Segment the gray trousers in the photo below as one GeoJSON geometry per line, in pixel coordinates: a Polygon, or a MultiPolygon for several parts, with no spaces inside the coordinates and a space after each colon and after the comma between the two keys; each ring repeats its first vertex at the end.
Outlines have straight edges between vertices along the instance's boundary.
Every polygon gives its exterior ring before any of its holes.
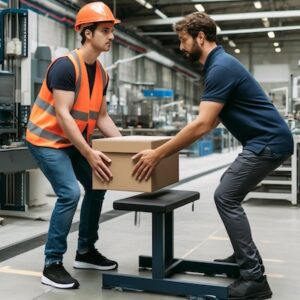
{"type": "Polygon", "coordinates": [[[232,245],[237,263],[240,267],[240,276],[246,280],[255,280],[262,276],[261,266],[263,263],[252,237],[250,226],[244,210],[241,204],[247,193],[261,181],[267,175],[283,163],[290,155],[274,154],[267,146],[264,151],[258,155],[248,150],[243,150],[222,176],[220,183],[215,192],[214,198],[218,211],[226,229],[232,245]]]}

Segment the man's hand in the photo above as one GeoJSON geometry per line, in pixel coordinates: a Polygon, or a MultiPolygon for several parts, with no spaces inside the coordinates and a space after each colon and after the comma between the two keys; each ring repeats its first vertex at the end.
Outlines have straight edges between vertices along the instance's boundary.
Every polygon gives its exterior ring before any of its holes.
{"type": "Polygon", "coordinates": [[[145,150],[138,153],[132,157],[132,160],[135,161],[137,160],[137,162],[132,173],[136,180],[142,181],[144,179],[147,181],[151,175],[156,165],[159,163],[160,159],[157,154],[155,150],[145,150]]]}
{"type": "Polygon", "coordinates": [[[113,176],[108,166],[111,163],[111,159],[108,157],[103,153],[102,152],[91,149],[91,150],[87,156],[88,157],[86,157],[93,171],[96,175],[102,182],[106,181],[109,182],[113,176]]]}

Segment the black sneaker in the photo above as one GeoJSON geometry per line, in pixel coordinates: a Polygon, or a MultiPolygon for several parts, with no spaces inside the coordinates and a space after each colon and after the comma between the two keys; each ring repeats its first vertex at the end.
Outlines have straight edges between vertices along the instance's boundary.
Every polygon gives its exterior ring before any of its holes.
{"type": "Polygon", "coordinates": [[[62,263],[56,263],[50,265],[46,267],[44,267],[43,274],[41,280],[42,283],[48,285],[58,288],[63,289],[76,289],[79,287],[79,283],[76,279],[72,278],[70,274],[64,268],[62,263]]]}
{"type": "MultiPolygon", "coordinates": [[[[222,259],[217,259],[213,260],[216,262],[225,263],[232,263],[236,264],[237,262],[234,254],[232,254],[232,255],[226,258],[222,259]]],[[[260,261],[261,267],[261,271],[263,275],[265,272],[265,268],[263,264],[262,265],[262,261],[260,261]]]]}
{"type": "Polygon", "coordinates": [[[79,269],[92,269],[104,271],[109,270],[114,270],[118,268],[118,264],[116,261],[110,260],[97,251],[98,250],[93,247],[90,251],[84,254],[79,254],[77,250],[77,252],[73,267],[79,269]]]}
{"type": "Polygon", "coordinates": [[[245,279],[240,279],[234,282],[229,286],[228,293],[228,299],[231,300],[259,300],[268,299],[272,297],[272,292],[267,281],[266,276],[262,276],[260,280],[251,281],[243,280],[245,279]]]}

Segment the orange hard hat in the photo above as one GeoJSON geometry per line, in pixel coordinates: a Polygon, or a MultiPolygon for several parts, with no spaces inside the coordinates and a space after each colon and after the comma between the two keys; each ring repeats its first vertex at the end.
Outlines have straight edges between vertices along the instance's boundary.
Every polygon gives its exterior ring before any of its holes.
{"type": "Polygon", "coordinates": [[[75,27],[75,31],[80,31],[82,25],[87,24],[92,24],[96,22],[112,22],[116,24],[120,23],[120,20],[116,19],[110,9],[105,3],[101,2],[93,2],[83,6],[79,11],[76,17],[75,27]]]}

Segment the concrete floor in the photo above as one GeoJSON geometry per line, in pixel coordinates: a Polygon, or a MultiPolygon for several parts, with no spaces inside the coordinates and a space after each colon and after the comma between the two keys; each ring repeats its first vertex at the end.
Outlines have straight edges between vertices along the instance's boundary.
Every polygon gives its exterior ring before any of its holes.
{"type": "MultiPolygon", "coordinates": [[[[263,257],[269,282],[274,294],[272,300],[300,300],[300,212],[299,207],[291,206],[289,202],[284,201],[256,200],[247,201],[244,206],[249,218],[252,228],[254,239],[263,257]]],[[[117,300],[180,299],[179,297],[158,295],[138,292],[122,292],[115,290],[102,290],[101,272],[88,270],[76,270],[72,268],[75,253],[78,231],[69,234],[68,243],[68,250],[65,256],[64,263],[66,268],[81,284],[79,290],[58,290],[40,283],[41,271],[43,267],[43,246],[34,249],[1,262],[0,267],[0,299],[11,300],[92,299],[117,300]]],[[[175,211],[175,256],[195,260],[211,260],[215,258],[226,257],[233,252],[225,230],[216,210],[213,199],[213,193],[225,168],[175,187],[175,189],[200,191],[202,198],[195,203],[195,211],[188,205],[175,211]]],[[[151,219],[149,214],[142,212],[139,226],[134,226],[134,213],[129,213],[100,224],[100,239],[97,244],[98,249],[105,255],[118,261],[120,273],[138,274],[138,255],[151,255],[151,219]]],[[[49,217],[55,198],[49,196],[43,201],[49,204],[31,210],[35,213],[43,215],[43,221],[9,217],[5,217],[3,224],[0,228],[0,250],[10,245],[18,243],[47,231],[49,217]]],[[[196,158],[180,157],[180,169],[181,179],[221,166],[232,161],[238,151],[234,151],[230,153],[216,154],[205,157],[196,158]]],[[[182,275],[178,277],[190,280],[229,284],[232,280],[227,278],[190,275],[182,275]]],[[[131,194],[123,192],[108,192],[103,212],[111,211],[113,200],[122,198],[131,194]]],[[[79,220],[77,211],[74,221],[79,220]]]]}

